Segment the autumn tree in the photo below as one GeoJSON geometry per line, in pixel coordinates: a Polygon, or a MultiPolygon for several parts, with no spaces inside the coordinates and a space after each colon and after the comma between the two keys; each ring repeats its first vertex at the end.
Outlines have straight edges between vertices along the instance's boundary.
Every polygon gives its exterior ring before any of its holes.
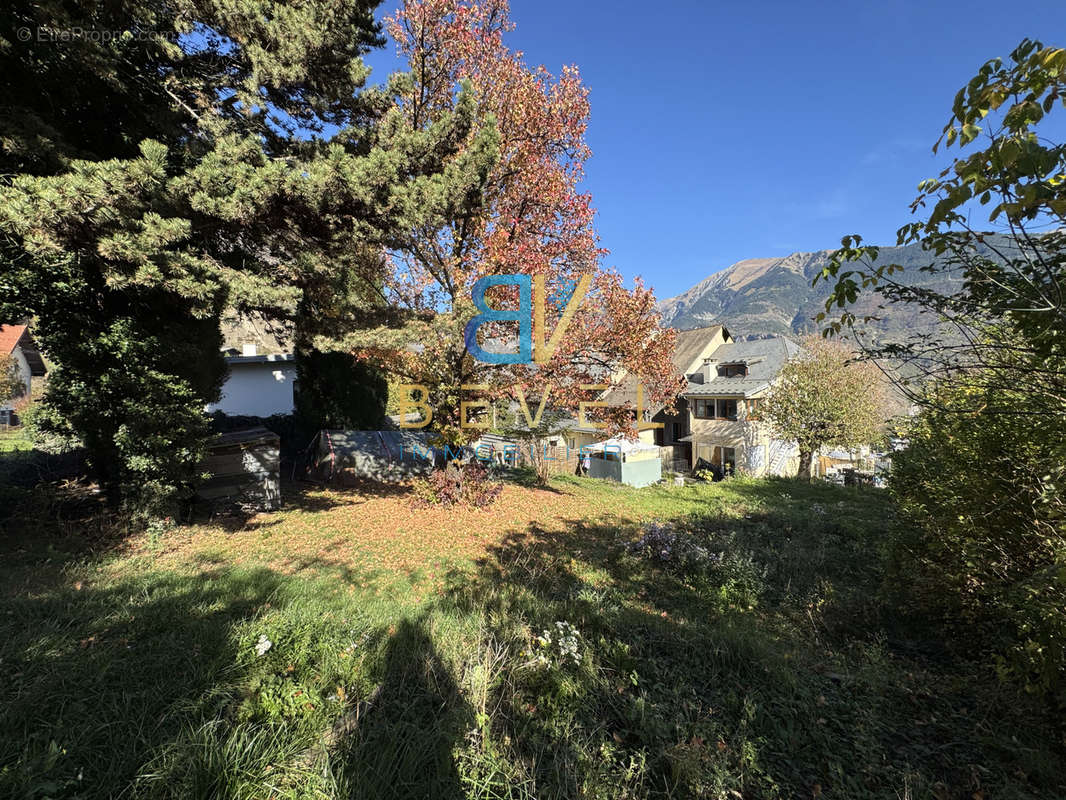
{"type": "Polygon", "coordinates": [[[453,216],[477,204],[482,177],[494,157],[490,134],[472,133],[473,99],[458,91],[453,108],[414,129],[391,100],[405,82],[365,90],[364,52],[382,42],[372,0],[311,0],[297,4],[252,0],[59,4],[14,0],[0,18],[0,319],[35,315],[41,346],[57,364],[46,391],[44,419],[85,445],[96,477],[112,500],[170,498],[190,492],[208,437],[203,406],[217,396],[225,367],[219,355],[219,315],[226,307],[296,324],[298,348],[320,333],[323,325],[357,324],[356,312],[382,282],[381,248],[397,234],[453,216]],[[52,41],[47,31],[107,32],[52,41]]]}
{"type": "Polygon", "coordinates": [[[786,363],[765,399],[761,412],[776,434],[783,439],[797,442],[799,449],[799,477],[810,480],[813,455],[822,447],[852,447],[873,442],[880,434],[884,421],[885,396],[883,387],[884,379],[879,369],[869,362],[855,361],[851,352],[839,342],[812,337],[804,341],[805,354],[786,363]]]}
{"type": "MultiPolygon", "coordinates": [[[[428,387],[437,429],[460,441],[470,434],[458,428],[463,385],[485,387],[479,395],[493,399],[508,395],[513,384],[523,384],[534,412],[547,392],[550,406],[573,408],[597,393],[580,387],[601,384],[624,370],[645,380],[647,401],[673,402],[679,385],[670,360],[674,336],[660,329],[653,294],[640,283],[626,290],[619,275],[600,265],[605,254],[594,232],[592,198],[579,188],[589,151],[585,138],[589,115],[588,94],[575,67],[565,67],[558,76],[524,63],[523,54],[509,49],[503,39],[512,26],[505,0],[408,0],[385,24],[411,69],[397,103],[403,125],[415,133],[455,114],[463,85],[469,86],[476,107],[468,151],[482,146],[475,134],[492,132],[498,156],[486,174],[480,203],[435,223],[418,226],[390,242],[382,299],[394,318],[332,344],[372,360],[411,383],[428,387]],[[464,328],[475,313],[470,291],[480,278],[515,273],[543,280],[548,340],[575,291],[586,295],[549,360],[538,364],[487,365],[474,357],[464,339],[464,328]]],[[[516,332],[513,322],[482,326],[480,342],[487,350],[514,351],[516,332]]],[[[495,308],[514,307],[518,299],[513,287],[494,287],[487,296],[495,308]]],[[[607,420],[614,427],[631,425],[632,411],[619,411],[607,420]]]]}

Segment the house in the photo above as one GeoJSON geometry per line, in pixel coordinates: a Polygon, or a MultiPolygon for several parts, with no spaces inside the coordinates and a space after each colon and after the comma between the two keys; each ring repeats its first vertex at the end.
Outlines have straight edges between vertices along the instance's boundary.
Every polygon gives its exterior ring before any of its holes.
{"type": "MultiPolygon", "coordinates": [[[[679,373],[689,382],[700,374],[706,360],[723,345],[733,341],[729,332],[722,324],[693,330],[679,331],[672,360],[679,373]]],[[[641,440],[672,449],[672,460],[691,463],[691,445],[687,438],[690,428],[688,404],[685,395],[680,395],[672,412],[668,412],[665,406],[647,409],[645,413],[653,423],[661,423],[664,427],[644,430],[641,434],[641,440]]]]}
{"type": "Polygon", "coordinates": [[[798,467],[798,449],[795,443],[774,438],[768,426],[759,419],[759,405],[786,362],[802,355],[805,350],[786,338],[776,337],[742,342],[726,342],[718,346],[704,362],[700,370],[691,376],[683,396],[687,403],[690,433],[682,438],[691,443],[691,459],[693,466],[699,458],[728,470],[741,470],[753,475],[794,475],[798,467]]]}
{"type": "Polygon", "coordinates": [[[14,411],[18,401],[30,397],[32,390],[32,378],[43,377],[47,370],[39,351],[30,333],[28,325],[2,325],[0,329],[0,356],[10,356],[14,358],[17,370],[25,388],[19,396],[0,402],[0,425],[18,424],[14,411]]]}
{"type": "Polygon", "coordinates": [[[297,374],[292,344],[292,331],[282,323],[276,323],[258,315],[241,315],[231,311],[224,314],[221,322],[222,350],[228,370],[219,401],[208,405],[206,410],[210,413],[221,412],[231,416],[265,417],[290,414],[294,412],[297,374]]]}
{"type": "Polygon", "coordinates": [[[293,353],[259,354],[255,343],[245,343],[239,352],[232,348],[226,351],[225,359],[228,369],[228,374],[222,388],[219,402],[207,405],[208,413],[221,412],[231,416],[267,417],[278,414],[289,414],[293,413],[296,382],[296,369],[293,353]]]}
{"type": "MultiPolygon", "coordinates": [[[[690,441],[687,437],[690,431],[688,407],[683,395],[677,399],[675,409],[671,412],[664,406],[644,403],[644,417],[646,421],[662,424],[662,428],[650,428],[640,431],[639,440],[647,444],[653,444],[667,449],[663,456],[667,469],[687,469],[692,462],[690,441]]],[[[679,375],[690,381],[698,376],[706,360],[721,346],[732,341],[729,331],[722,324],[677,332],[672,361],[679,375]]],[[[621,405],[628,402],[635,408],[637,404],[637,380],[632,377],[623,377],[617,386],[608,391],[601,399],[611,405],[621,405]]],[[[603,436],[603,430],[581,425],[575,420],[566,432],[571,449],[599,442],[603,436]]]]}

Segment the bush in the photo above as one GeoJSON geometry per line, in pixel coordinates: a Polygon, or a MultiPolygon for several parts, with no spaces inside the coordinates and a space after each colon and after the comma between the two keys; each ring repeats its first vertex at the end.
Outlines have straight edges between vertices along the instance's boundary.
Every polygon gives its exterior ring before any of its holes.
{"type": "MultiPolygon", "coordinates": [[[[1002,389],[993,404],[974,386],[940,390],[933,402],[910,424],[908,448],[895,456],[889,486],[906,514],[921,524],[918,530],[901,538],[895,545],[900,574],[917,596],[963,630],[973,625],[986,652],[989,638],[995,643],[994,661],[1000,674],[1021,679],[1030,690],[1066,697],[1066,502],[1063,498],[1066,428],[1063,416],[1042,416],[1039,424],[1024,414],[988,413],[1003,404],[1002,389]]],[[[1019,390],[1011,400],[1024,410],[1028,398],[1019,390]]]]}
{"type": "Polygon", "coordinates": [[[433,506],[446,506],[465,505],[475,508],[482,508],[493,504],[502,490],[502,483],[491,480],[487,469],[478,462],[472,462],[464,465],[450,464],[444,469],[435,470],[427,479],[419,480],[415,486],[415,497],[413,503],[416,508],[425,508],[433,506]]]}
{"type": "Polygon", "coordinates": [[[53,455],[58,455],[71,452],[81,447],[81,442],[71,432],[65,432],[61,420],[50,407],[42,403],[33,403],[21,416],[21,421],[24,427],[26,437],[32,442],[34,449],[53,455]]]}
{"type": "Polygon", "coordinates": [[[705,571],[720,560],[720,554],[711,552],[707,547],[698,543],[692,534],[678,531],[671,527],[658,523],[650,523],[645,526],[644,534],[639,540],[626,544],[626,550],[630,553],[639,555],[680,572],[694,572],[705,571]]]}
{"type": "Polygon", "coordinates": [[[709,537],[704,533],[682,530],[653,521],[645,525],[643,537],[624,546],[627,552],[655,563],[668,572],[693,579],[716,594],[725,606],[751,609],[755,607],[766,586],[766,568],[759,564],[751,553],[736,546],[734,542],[735,534],[709,537]]]}

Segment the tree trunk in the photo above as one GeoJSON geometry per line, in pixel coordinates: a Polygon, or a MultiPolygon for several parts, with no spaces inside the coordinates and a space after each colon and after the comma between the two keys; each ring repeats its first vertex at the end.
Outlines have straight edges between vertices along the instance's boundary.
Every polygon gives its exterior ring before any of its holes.
{"type": "Polygon", "coordinates": [[[798,477],[803,480],[807,481],[811,480],[812,451],[801,449],[799,456],[799,464],[798,477]]]}

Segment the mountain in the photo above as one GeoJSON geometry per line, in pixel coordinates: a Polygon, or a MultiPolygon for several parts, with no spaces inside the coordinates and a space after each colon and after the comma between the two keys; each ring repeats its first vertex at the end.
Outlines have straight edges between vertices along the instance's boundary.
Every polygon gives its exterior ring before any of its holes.
{"type": "MultiPolygon", "coordinates": [[[[812,320],[822,310],[831,284],[823,281],[812,287],[812,280],[829,262],[831,251],[799,252],[780,258],[759,258],[743,260],[705,278],[687,291],[658,303],[666,324],[682,330],[723,323],[735,338],[741,339],[771,335],[803,334],[816,331],[819,326],[812,320]]],[[[889,304],[880,309],[883,298],[871,291],[865,291],[854,308],[857,318],[871,313],[882,318],[869,324],[868,329],[876,341],[899,340],[909,333],[937,331],[935,316],[919,313],[915,307],[903,304],[889,304]]],[[[911,284],[925,286],[948,294],[961,286],[961,278],[941,272],[930,274],[919,269],[934,260],[917,245],[881,248],[878,263],[897,263],[906,268],[892,277],[911,284]]]]}

